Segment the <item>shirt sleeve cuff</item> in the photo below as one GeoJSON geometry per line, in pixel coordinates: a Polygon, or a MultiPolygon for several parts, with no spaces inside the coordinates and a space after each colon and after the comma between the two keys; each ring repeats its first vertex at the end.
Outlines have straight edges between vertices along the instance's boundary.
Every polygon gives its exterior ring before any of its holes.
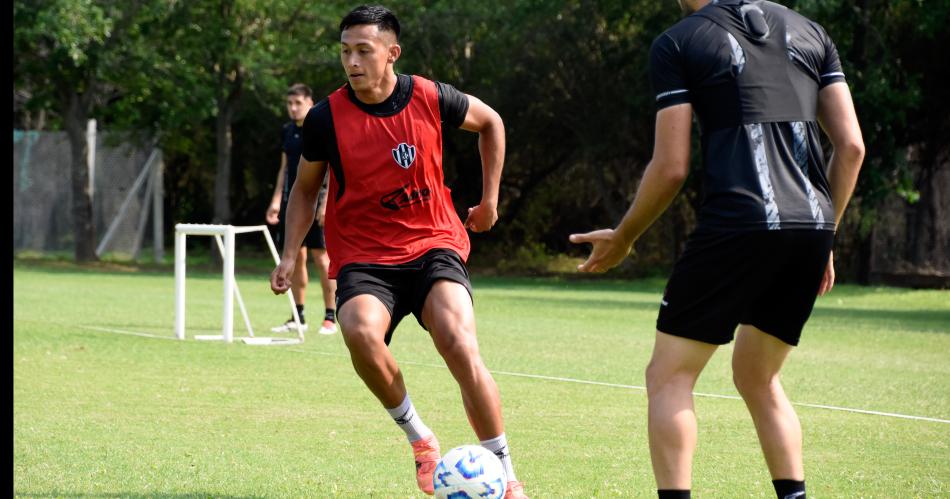
{"type": "Polygon", "coordinates": [[[689,91],[685,89],[678,89],[674,90],[666,91],[656,95],[656,107],[657,111],[670,106],[687,103],[690,103],[689,91]]]}
{"type": "Polygon", "coordinates": [[[820,76],[819,89],[823,88],[833,83],[842,82],[846,81],[844,73],[840,72],[830,72],[832,73],[827,73],[820,76]]]}

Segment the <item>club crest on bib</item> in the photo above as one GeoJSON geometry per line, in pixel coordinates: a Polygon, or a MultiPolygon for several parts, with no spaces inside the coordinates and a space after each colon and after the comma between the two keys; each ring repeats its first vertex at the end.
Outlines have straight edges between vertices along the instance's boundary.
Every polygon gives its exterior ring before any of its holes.
{"type": "Polygon", "coordinates": [[[393,158],[398,165],[404,169],[408,169],[414,161],[416,156],[416,150],[415,146],[406,144],[405,142],[396,146],[396,148],[392,149],[392,154],[393,158]]]}

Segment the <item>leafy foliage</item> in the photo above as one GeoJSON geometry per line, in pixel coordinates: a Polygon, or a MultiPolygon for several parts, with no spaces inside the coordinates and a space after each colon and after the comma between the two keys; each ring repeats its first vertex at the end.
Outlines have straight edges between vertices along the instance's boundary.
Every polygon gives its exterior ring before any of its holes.
{"type": "MultiPolygon", "coordinates": [[[[62,126],[62,92],[94,93],[97,100],[90,113],[105,127],[159,132],[168,163],[169,222],[209,220],[215,198],[213,164],[221,156],[219,113],[230,112],[234,171],[228,186],[235,207],[232,224],[261,224],[279,164],[278,128],[285,119],[283,92],[294,81],[310,84],[318,100],[344,82],[337,55],[338,21],[353,5],[334,2],[239,0],[184,2],[173,0],[106,1],[14,1],[14,76],[16,91],[30,96],[15,112],[15,122],[30,111],[49,110],[53,127],[62,126]]],[[[468,2],[445,0],[402,0],[389,3],[403,24],[403,54],[396,71],[418,74],[450,83],[496,108],[506,122],[508,149],[500,207],[501,223],[488,235],[473,235],[477,251],[500,255],[526,244],[541,244],[545,252],[581,254],[585,249],[570,246],[565,237],[572,232],[616,223],[625,211],[652,151],[654,113],[646,61],[652,40],[679,18],[673,3],[644,0],[528,0],[468,2]]],[[[910,206],[932,202],[930,183],[950,133],[947,64],[936,64],[932,57],[946,46],[950,3],[919,0],[789,0],[785,3],[822,24],[837,43],[862,125],[868,154],[839,248],[845,262],[864,260],[881,203],[898,195],[910,206]]],[[[669,265],[681,249],[703,195],[698,175],[693,175],[672,207],[638,244],[639,258],[628,263],[628,271],[640,272],[669,265]]],[[[446,177],[460,210],[479,201],[481,176],[475,136],[462,131],[444,132],[446,177]]],[[[844,270],[853,277],[863,272],[857,267],[844,270]]]]}

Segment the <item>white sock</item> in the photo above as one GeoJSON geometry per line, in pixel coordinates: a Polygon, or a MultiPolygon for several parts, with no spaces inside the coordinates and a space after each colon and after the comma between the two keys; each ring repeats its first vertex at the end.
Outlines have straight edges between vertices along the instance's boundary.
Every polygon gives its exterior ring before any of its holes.
{"type": "Polygon", "coordinates": [[[495,454],[501,461],[504,467],[508,481],[513,481],[517,480],[513,469],[506,437],[506,436],[503,432],[501,435],[492,439],[486,440],[480,442],[481,445],[495,454]]]}
{"type": "Polygon", "coordinates": [[[434,433],[421,421],[407,393],[405,398],[401,404],[394,408],[386,410],[400,428],[405,432],[410,443],[421,439],[434,433]]]}

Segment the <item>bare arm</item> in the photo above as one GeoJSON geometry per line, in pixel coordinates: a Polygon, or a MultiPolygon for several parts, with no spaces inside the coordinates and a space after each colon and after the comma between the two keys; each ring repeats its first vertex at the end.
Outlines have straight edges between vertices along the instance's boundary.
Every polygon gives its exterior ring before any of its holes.
{"type": "Polygon", "coordinates": [[[831,141],[834,149],[829,167],[829,181],[835,213],[835,223],[839,224],[853,192],[864,156],[865,150],[863,139],[848,86],[844,81],[828,85],[819,93],[818,108],[818,121],[831,141]]]}
{"type": "Polygon", "coordinates": [[[281,152],[281,162],[271,202],[267,210],[265,217],[267,224],[274,225],[279,222],[279,210],[282,199],[283,189],[287,160],[286,153],[281,152]]]}
{"type": "Polygon", "coordinates": [[[505,131],[502,119],[493,109],[474,96],[467,95],[469,102],[469,108],[461,127],[462,129],[479,133],[479,148],[482,164],[482,171],[483,189],[482,196],[479,206],[468,208],[468,216],[464,223],[465,227],[475,232],[480,232],[490,230],[497,220],[497,210],[500,181],[504,163],[505,149],[505,131]]]}
{"type": "Polygon", "coordinates": [[[319,191],[327,169],[327,163],[322,161],[310,162],[301,157],[298,167],[298,173],[290,194],[286,215],[283,251],[280,263],[271,275],[271,287],[275,294],[280,294],[285,292],[290,288],[293,271],[298,253],[304,238],[313,223],[319,191]]]}
{"type": "MultiPolygon", "coordinates": [[[[829,167],[829,183],[834,210],[836,226],[840,223],[844,212],[853,192],[865,152],[864,142],[849,89],[846,83],[839,82],[828,85],[820,91],[818,102],[818,120],[831,141],[834,149],[829,167]]],[[[829,257],[825,272],[817,294],[823,295],[831,290],[834,284],[835,276],[832,253],[829,257]]]]}
{"type": "Polygon", "coordinates": [[[590,256],[577,270],[584,272],[604,272],[620,263],[630,252],[634,243],[667,208],[681,188],[689,172],[690,138],[692,114],[692,104],[680,104],[659,110],[656,120],[656,133],[653,157],[645,170],[633,202],[616,229],[604,229],[582,234],[571,234],[570,241],[576,243],[592,242],[593,248],[590,256]]]}

